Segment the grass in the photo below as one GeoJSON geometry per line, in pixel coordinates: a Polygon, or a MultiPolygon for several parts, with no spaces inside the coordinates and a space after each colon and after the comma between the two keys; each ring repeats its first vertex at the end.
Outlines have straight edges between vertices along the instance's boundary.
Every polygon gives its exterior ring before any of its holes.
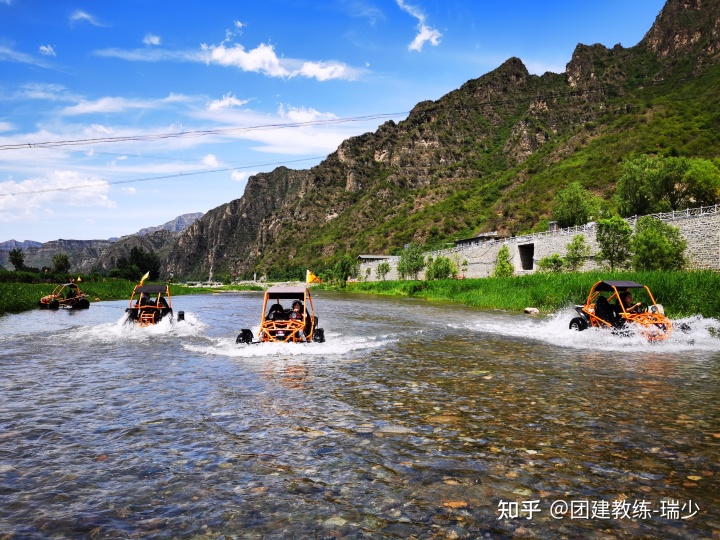
{"type": "Polygon", "coordinates": [[[720,286],[720,274],[713,271],[692,271],[688,272],[620,272],[613,274],[598,272],[555,274],[536,274],[506,278],[490,278],[457,280],[364,282],[348,284],[346,291],[395,296],[408,296],[438,301],[451,301],[478,308],[521,311],[527,307],[536,307],[542,312],[550,313],[571,305],[584,303],[591,286],[597,281],[614,279],[635,281],[649,287],[658,303],[663,304],[668,315],[675,318],[696,315],[707,317],[720,318],[720,298],[716,292],[720,286]]]}
{"type": "MultiPolygon", "coordinates": [[[[26,283],[0,283],[0,315],[7,313],[16,313],[37,308],[40,298],[51,293],[57,284],[53,283],[44,284],[26,283]]],[[[125,280],[108,278],[103,281],[83,281],[79,283],[81,290],[86,293],[91,302],[103,300],[129,300],[134,286],[138,283],[125,280]]],[[[170,284],[170,291],[172,296],[218,292],[218,290],[234,291],[247,290],[262,290],[258,287],[246,286],[227,286],[220,289],[215,288],[189,287],[178,284],[170,284]]]]}

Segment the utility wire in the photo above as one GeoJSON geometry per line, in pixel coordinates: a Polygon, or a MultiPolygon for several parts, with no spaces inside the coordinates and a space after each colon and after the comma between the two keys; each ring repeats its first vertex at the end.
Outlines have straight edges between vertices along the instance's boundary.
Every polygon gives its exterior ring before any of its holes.
{"type": "Polygon", "coordinates": [[[323,120],[318,120],[303,122],[268,124],[238,128],[227,128],[208,130],[200,130],[155,134],[81,139],[20,143],[0,145],[0,151],[11,150],[32,149],[53,148],[58,147],[88,145],[106,143],[155,141],[177,138],[196,138],[214,135],[228,135],[263,130],[283,129],[314,126],[333,125],[395,117],[408,114],[406,111],[396,113],[385,113],[373,115],[323,120]]]}
{"type": "Polygon", "coordinates": [[[261,163],[250,165],[197,171],[176,173],[165,175],[121,180],[96,182],[71,186],[41,189],[11,193],[0,193],[0,197],[18,196],[63,191],[67,191],[91,187],[95,187],[109,185],[116,185],[182,177],[196,176],[202,174],[206,174],[258,167],[262,167],[282,165],[287,163],[291,163],[321,159],[327,156],[316,156],[287,161],[286,160],[277,162],[261,163]]]}

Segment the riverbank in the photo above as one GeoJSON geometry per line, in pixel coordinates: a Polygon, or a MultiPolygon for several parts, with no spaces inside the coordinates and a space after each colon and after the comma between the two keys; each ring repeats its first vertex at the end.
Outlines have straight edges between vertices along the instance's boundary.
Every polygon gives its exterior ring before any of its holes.
{"type": "MultiPolygon", "coordinates": [[[[57,284],[53,283],[46,284],[26,283],[0,283],[0,316],[9,313],[16,313],[37,308],[40,298],[51,293],[57,284]]],[[[87,296],[91,303],[98,301],[121,300],[129,300],[136,282],[119,279],[96,280],[98,281],[86,280],[78,283],[79,287],[87,296]]],[[[261,290],[261,288],[248,285],[233,285],[216,288],[197,286],[187,286],[180,284],[171,284],[170,289],[172,296],[195,294],[213,293],[223,291],[234,291],[261,290]]]]}
{"type": "MultiPolygon", "coordinates": [[[[554,274],[542,273],[505,278],[455,279],[427,281],[412,281],[351,282],[344,288],[321,285],[312,289],[338,290],[346,292],[422,298],[431,301],[449,301],[476,308],[521,311],[528,307],[535,307],[543,313],[551,313],[571,305],[584,303],[590,288],[596,281],[609,279],[634,281],[649,286],[655,298],[672,318],[700,315],[720,319],[720,297],[716,294],[720,287],[720,273],[712,271],[691,271],[687,272],[620,272],[616,273],[594,272],[554,274]]],[[[0,314],[15,313],[36,308],[41,297],[52,292],[54,284],[0,283],[0,314]]],[[[91,301],[128,299],[136,283],[123,280],[85,281],[79,284],[91,301]]],[[[259,291],[263,288],[253,284],[229,285],[218,287],[187,286],[180,284],[171,284],[172,296],[238,291],[259,291]]]]}
{"type": "Polygon", "coordinates": [[[534,307],[545,313],[551,313],[571,305],[584,303],[592,285],[599,280],[626,280],[638,282],[649,287],[658,303],[663,305],[667,314],[673,318],[701,315],[705,317],[720,318],[720,298],[717,293],[720,287],[720,273],[712,271],[692,271],[688,272],[591,272],[557,274],[551,273],[542,273],[504,278],[454,279],[430,281],[390,281],[349,283],[345,289],[349,292],[421,298],[433,301],[450,301],[477,308],[521,311],[528,307],[534,307]]]}

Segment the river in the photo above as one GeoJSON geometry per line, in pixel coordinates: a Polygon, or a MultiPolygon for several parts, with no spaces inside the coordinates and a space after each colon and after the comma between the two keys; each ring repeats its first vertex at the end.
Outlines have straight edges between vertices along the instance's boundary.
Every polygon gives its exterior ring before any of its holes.
{"type": "Polygon", "coordinates": [[[173,307],[186,313],[185,322],[165,320],[155,327],[141,328],[123,325],[125,302],[95,302],[86,312],[34,311],[0,318],[0,539],[47,538],[349,538],[720,538],[720,321],[693,317],[689,333],[676,332],[668,342],[650,344],[639,338],[567,330],[571,310],[542,318],[415,300],[319,292],[314,303],[327,339],[325,343],[235,345],[235,337],[242,326],[257,329],[262,296],[258,293],[176,296],[173,307]]]}

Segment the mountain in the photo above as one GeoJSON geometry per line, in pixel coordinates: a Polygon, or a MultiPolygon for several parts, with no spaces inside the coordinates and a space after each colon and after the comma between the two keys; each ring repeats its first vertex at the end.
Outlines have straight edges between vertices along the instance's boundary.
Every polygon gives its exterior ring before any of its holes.
{"type": "Polygon", "coordinates": [[[177,236],[162,266],[165,273],[199,278],[226,273],[246,274],[307,267],[323,269],[343,254],[393,252],[412,240],[432,248],[450,239],[488,231],[512,234],[539,230],[546,225],[556,193],[575,180],[613,206],[612,193],[622,159],[634,153],[671,153],[691,157],[718,158],[720,122],[720,0],[669,0],[642,41],[633,47],[593,45],[578,45],[563,74],[531,75],[519,59],[511,58],[493,71],[468,82],[438,100],[418,103],[402,123],[387,122],[375,131],[345,141],[319,165],[306,171],[283,168],[250,177],[243,197],[213,209],[177,236]]]}
{"type": "MultiPolygon", "coordinates": [[[[59,239],[53,241],[31,245],[23,248],[25,266],[39,268],[52,266],[53,256],[60,253],[67,254],[72,272],[89,272],[95,265],[102,252],[113,244],[113,240],[67,240],[59,239]]],[[[0,251],[0,264],[6,268],[14,268],[9,260],[9,251],[0,251]]]]}
{"type": "Polygon", "coordinates": [[[204,215],[201,211],[196,213],[184,214],[160,226],[144,228],[134,234],[140,236],[141,236],[161,230],[172,232],[180,232],[199,219],[204,215]]]}
{"type": "Polygon", "coordinates": [[[161,257],[165,257],[176,236],[189,225],[203,216],[203,212],[182,215],[160,226],[146,228],[133,235],[105,240],[56,240],[44,243],[29,241],[19,242],[12,240],[0,243],[0,267],[13,268],[9,258],[9,252],[16,248],[22,249],[25,256],[25,266],[38,268],[51,267],[53,256],[60,253],[68,255],[72,272],[91,273],[95,268],[106,271],[115,267],[117,259],[121,257],[128,258],[132,248],[136,247],[155,252],[161,257]]]}
{"type": "Polygon", "coordinates": [[[14,240],[8,240],[10,241],[0,242],[0,252],[9,251],[16,249],[27,249],[33,247],[38,247],[42,245],[40,242],[31,241],[27,240],[20,242],[14,240]]]}

